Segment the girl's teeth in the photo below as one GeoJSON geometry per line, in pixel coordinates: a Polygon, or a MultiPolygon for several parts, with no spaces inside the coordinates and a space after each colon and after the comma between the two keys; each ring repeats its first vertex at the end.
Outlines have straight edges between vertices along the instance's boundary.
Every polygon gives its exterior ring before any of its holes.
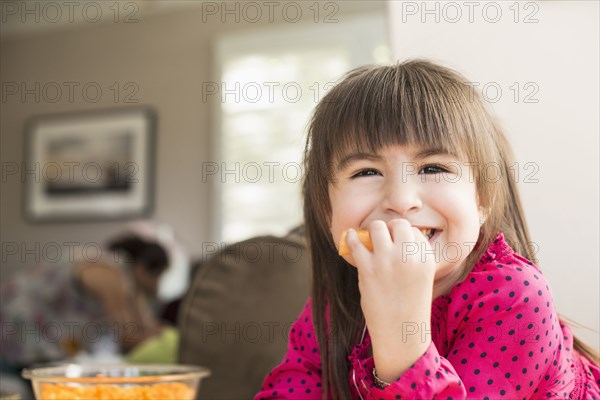
{"type": "Polygon", "coordinates": [[[427,228],[428,229],[421,229],[421,231],[425,237],[426,236],[429,239],[431,239],[435,232],[435,229],[431,229],[427,228]]]}

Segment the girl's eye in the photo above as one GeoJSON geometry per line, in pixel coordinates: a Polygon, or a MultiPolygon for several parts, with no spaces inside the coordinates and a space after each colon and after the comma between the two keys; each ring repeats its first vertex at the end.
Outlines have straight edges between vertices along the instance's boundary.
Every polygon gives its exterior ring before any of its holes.
{"type": "Polygon", "coordinates": [[[352,178],[362,177],[369,176],[373,176],[380,175],[379,171],[378,171],[374,169],[364,169],[362,170],[361,170],[352,176],[352,178]]]}
{"type": "Polygon", "coordinates": [[[447,172],[449,171],[445,168],[439,165],[425,165],[427,166],[423,166],[419,172],[419,173],[428,174],[434,174],[447,172]]]}

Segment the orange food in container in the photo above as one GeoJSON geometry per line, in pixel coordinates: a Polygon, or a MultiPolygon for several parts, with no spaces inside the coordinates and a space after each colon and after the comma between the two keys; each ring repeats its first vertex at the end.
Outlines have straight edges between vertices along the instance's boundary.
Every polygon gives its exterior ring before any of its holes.
{"type": "Polygon", "coordinates": [[[210,371],[202,367],[178,365],[118,365],[84,366],[72,364],[66,365],[28,369],[23,371],[23,377],[31,380],[35,395],[37,400],[76,400],[81,399],[92,400],[101,399],[170,400],[174,399],[183,400],[191,400],[195,399],[201,380],[210,375],[210,371]]]}

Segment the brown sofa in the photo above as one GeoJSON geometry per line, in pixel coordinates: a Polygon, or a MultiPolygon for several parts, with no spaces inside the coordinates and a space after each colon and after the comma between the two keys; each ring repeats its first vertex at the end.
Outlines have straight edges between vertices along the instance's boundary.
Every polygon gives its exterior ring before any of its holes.
{"type": "Polygon", "coordinates": [[[195,275],[181,306],[178,325],[181,333],[179,359],[180,363],[205,366],[212,371],[212,376],[202,382],[198,399],[249,399],[258,392],[264,378],[272,368],[281,362],[287,347],[287,334],[309,296],[309,283],[308,256],[304,239],[295,233],[282,238],[273,236],[257,237],[226,247],[206,261],[195,275]]]}

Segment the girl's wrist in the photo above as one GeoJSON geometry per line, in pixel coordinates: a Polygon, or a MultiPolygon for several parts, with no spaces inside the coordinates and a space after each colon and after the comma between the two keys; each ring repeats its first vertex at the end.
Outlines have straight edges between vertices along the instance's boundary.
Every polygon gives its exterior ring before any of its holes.
{"type": "Polygon", "coordinates": [[[431,309],[427,309],[422,312],[414,312],[409,315],[390,318],[390,316],[381,315],[373,321],[372,319],[367,319],[367,326],[373,347],[378,346],[384,349],[384,352],[390,349],[399,348],[405,349],[417,346],[422,343],[431,341],[431,309]]]}
{"type": "Polygon", "coordinates": [[[421,338],[421,334],[417,334],[415,338],[406,338],[399,343],[384,344],[383,342],[378,342],[372,341],[373,351],[373,356],[376,373],[379,379],[384,382],[392,382],[396,380],[416,362],[420,359],[430,346],[431,338],[421,338]]]}

